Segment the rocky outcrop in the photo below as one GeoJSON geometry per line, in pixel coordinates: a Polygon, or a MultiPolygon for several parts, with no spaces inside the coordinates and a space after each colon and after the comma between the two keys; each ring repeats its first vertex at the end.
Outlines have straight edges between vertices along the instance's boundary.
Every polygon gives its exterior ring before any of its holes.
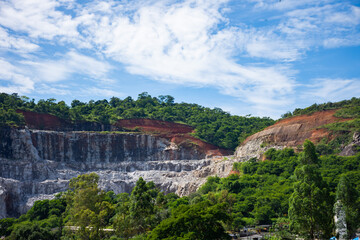
{"type": "MultiPolygon", "coordinates": [[[[185,195],[194,191],[212,175],[226,176],[231,170],[233,160],[223,161],[222,152],[228,152],[189,136],[183,132],[179,133],[173,129],[165,133],[150,135],[143,132],[133,133],[118,132],[72,131],[74,124],[60,132],[62,125],[53,124],[58,122],[50,117],[53,121],[43,122],[45,130],[28,128],[37,126],[28,124],[24,129],[4,128],[0,130],[0,218],[18,216],[28,210],[36,200],[53,198],[55,194],[66,190],[70,179],[84,173],[95,172],[100,176],[100,187],[105,190],[112,190],[116,193],[127,192],[131,191],[139,177],[143,177],[146,181],[154,181],[164,192],[175,192],[180,195],[185,195]],[[219,157],[210,158],[208,157],[219,155],[219,157]]],[[[189,131],[190,127],[179,126],[184,131],[189,131]]]]}
{"type": "Polygon", "coordinates": [[[344,148],[340,153],[339,155],[344,156],[350,156],[354,155],[358,152],[360,151],[360,132],[354,132],[353,137],[353,141],[351,143],[344,147],[344,148]]]}
{"type": "Polygon", "coordinates": [[[47,199],[53,198],[55,194],[66,190],[70,179],[84,173],[94,172],[100,176],[99,186],[106,191],[112,190],[116,193],[127,192],[131,191],[139,177],[143,177],[147,181],[153,181],[163,192],[175,192],[181,196],[190,194],[192,192],[196,191],[199,186],[205,182],[208,176],[217,175],[223,177],[227,176],[231,170],[232,166],[234,160],[225,160],[222,158],[213,158],[215,159],[192,160],[143,161],[133,162],[114,162],[95,166],[91,163],[61,162],[45,160],[32,161],[12,160],[1,160],[0,195],[0,216],[18,216],[28,210],[36,200],[47,199]]]}
{"type": "Polygon", "coordinates": [[[324,125],[339,121],[347,121],[344,119],[334,117],[335,110],[329,110],[314,113],[310,115],[305,115],[297,116],[281,120],[261,131],[249,137],[236,149],[235,156],[243,160],[246,160],[253,157],[260,158],[265,151],[271,148],[280,149],[287,147],[295,148],[302,145],[306,138],[315,143],[320,141],[323,138],[329,138],[330,134],[327,130],[320,127],[324,125]]]}

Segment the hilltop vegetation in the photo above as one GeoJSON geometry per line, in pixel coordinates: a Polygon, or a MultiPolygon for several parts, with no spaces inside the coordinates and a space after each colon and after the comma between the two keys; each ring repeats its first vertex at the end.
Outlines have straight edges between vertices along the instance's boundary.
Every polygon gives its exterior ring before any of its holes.
{"type": "Polygon", "coordinates": [[[92,121],[109,124],[113,124],[120,119],[145,118],[176,122],[187,124],[195,128],[194,136],[207,142],[228,149],[234,149],[248,136],[274,123],[274,119],[266,118],[234,116],[218,108],[211,109],[197,104],[181,103],[175,103],[173,97],[168,95],[165,96],[153,97],[146,93],[139,94],[137,101],[129,97],[122,99],[113,96],[109,101],[104,99],[96,101],[92,100],[86,103],[78,100],[73,100],[70,107],[63,101],[58,102],[54,99],[40,100],[37,102],[26,97],[20,97],[16,94],[10,95],[3,93],[0,96],[0,125],[17,126],[21,126],[25,124],[23,116],[14,112],[18,109],[51,114],[61,118],[73,121],[92,121]]]}
{"type": "Polygon", "coordinates": [[[327,110],[344,108],[349,109],[349,114],[338,114],[338,117],[351,118],[355,114],[358,118],[359,116],[359,111],[356,112],[356,110],[359,110],[360,104],[360,98],[357,98],[353,97],[353,98],[349,100],[345,100],[338,102],[332,103],[334,102],[329,102],[320,104],[316,104],[316,103],[306,108],[302,109],[301,108],[297,108],[292,112],[288,112],[282,115],[282,118],[284,118],[301,115],[314,113],[315,112],[327,110]]]}

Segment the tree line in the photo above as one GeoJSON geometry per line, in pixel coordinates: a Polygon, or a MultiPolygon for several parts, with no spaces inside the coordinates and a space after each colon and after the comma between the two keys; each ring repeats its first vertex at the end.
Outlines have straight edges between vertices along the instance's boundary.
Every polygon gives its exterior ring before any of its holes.
{"type": "Polygon", "coordinates": [[[14,94],[0,93],[0,126],[21,126],[25,123],[22,115],[15,113],[17,109],[51,114],[61,118],[73,121],[93,121],[108,124],[112,124],[121,119],[146,118],[181,123],[189,125],[195,128],[194,136],[207,142],[228,149],[235,149],[246,137],[251,135],[274,123],[274,120],[266,117],[262,118],[258,117],[232,115],[219,108],[213,108],[213,109],[190,103],[175,103],[174,97],[167,95],[162,95],[158,97],[153,97],[145,92],[138,95],[136,100],[130,97],[122,99],[113,96],[109,101],[105,99],[96,101],[82,102],[74,99],[69,107],[64,101],[57,101],[52,98],[46,100],[42,99],[36,102],[32,99],[14,94]]]}

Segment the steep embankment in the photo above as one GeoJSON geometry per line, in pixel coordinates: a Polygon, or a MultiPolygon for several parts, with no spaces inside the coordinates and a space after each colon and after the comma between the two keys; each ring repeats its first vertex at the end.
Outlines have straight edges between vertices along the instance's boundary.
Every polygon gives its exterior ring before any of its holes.
{"type": "Polygon", "coordinates": [[[84,122],[76,123],[68,122],[51,115],[28,112],[23,112],[27,126],[23,129],[5,128],[0,129],[0,217],[15,216],[25,212],[35,201],[44,198],[51,198],[56,193],[67,189],[69,179],[88,172],[95,172],[100,175],[100,186],[106,190],[113,190],[117,193],[130,191],[140,176],[149,181],[154,181],[164,192],[175,192],[180,195],[188,194],[194,191],[211,175],[225,176],[231,171],[232,161],[219,161],[224,154],[230,154],[230,152],[204,142],[191,136],[192,128],[186,125],[145,119],[137,120],[122,120],[114,125],[108,125],[84,122]],[[220,156],[217,158],[208,158],[212,156],[220,156]]]}
{"type": "Polygon", "coordinates": [[[246,159],[254,157],[260,158],[265,151],[271,148],[282,149],[286,147],[295,148],[302,145],[306,138],[315,143],[319,142],[322,138],[331,138],[332,136],[330,131],[325,128],[320,128],[324,125],[337,122],[350,120],[339,118],[334,116],[336,110],[328,110],[326,111],[316,112],[309,115],[302,115],[283,119],[261,131],[249,137],[237,148],[235,153],[236,157],[246,159]]]}

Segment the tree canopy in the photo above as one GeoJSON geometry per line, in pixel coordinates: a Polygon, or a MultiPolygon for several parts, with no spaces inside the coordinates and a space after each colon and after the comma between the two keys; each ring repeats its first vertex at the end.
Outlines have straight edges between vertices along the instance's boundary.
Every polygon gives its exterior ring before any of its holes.
{"type": "Polygon", "coordinates": [[[218,108],[210,108],[191,103],[175,103],[174,97],[167,95],[162,95],[158,97],[154,97],[143,91],[136,100],[129,97],[122,99],[113,96],[109,101],[105,99],[96,101],[82,102],[76,99],[72,101],[70,107],[63,101],[58,102],[54,99],[42,99],[37,102],[26,97],[21,97],[16,94],[9,95],[4,93],[0,93],[0,125],[15,126],[21,126],[25,123],[22,115],[15,113],[18,109],[43,113],[51,114],[61,118],[73,121],[90,121],[108,124],[112,124],[121,119],[146,118],[187,124],[195,128],[194,136],[217,146],[229,149],[234,149],[248,136],[257,132],[274,123],[274,120],[267,117],[259,118],[261,117],[240,116],[232,115],[218,108]]]}

